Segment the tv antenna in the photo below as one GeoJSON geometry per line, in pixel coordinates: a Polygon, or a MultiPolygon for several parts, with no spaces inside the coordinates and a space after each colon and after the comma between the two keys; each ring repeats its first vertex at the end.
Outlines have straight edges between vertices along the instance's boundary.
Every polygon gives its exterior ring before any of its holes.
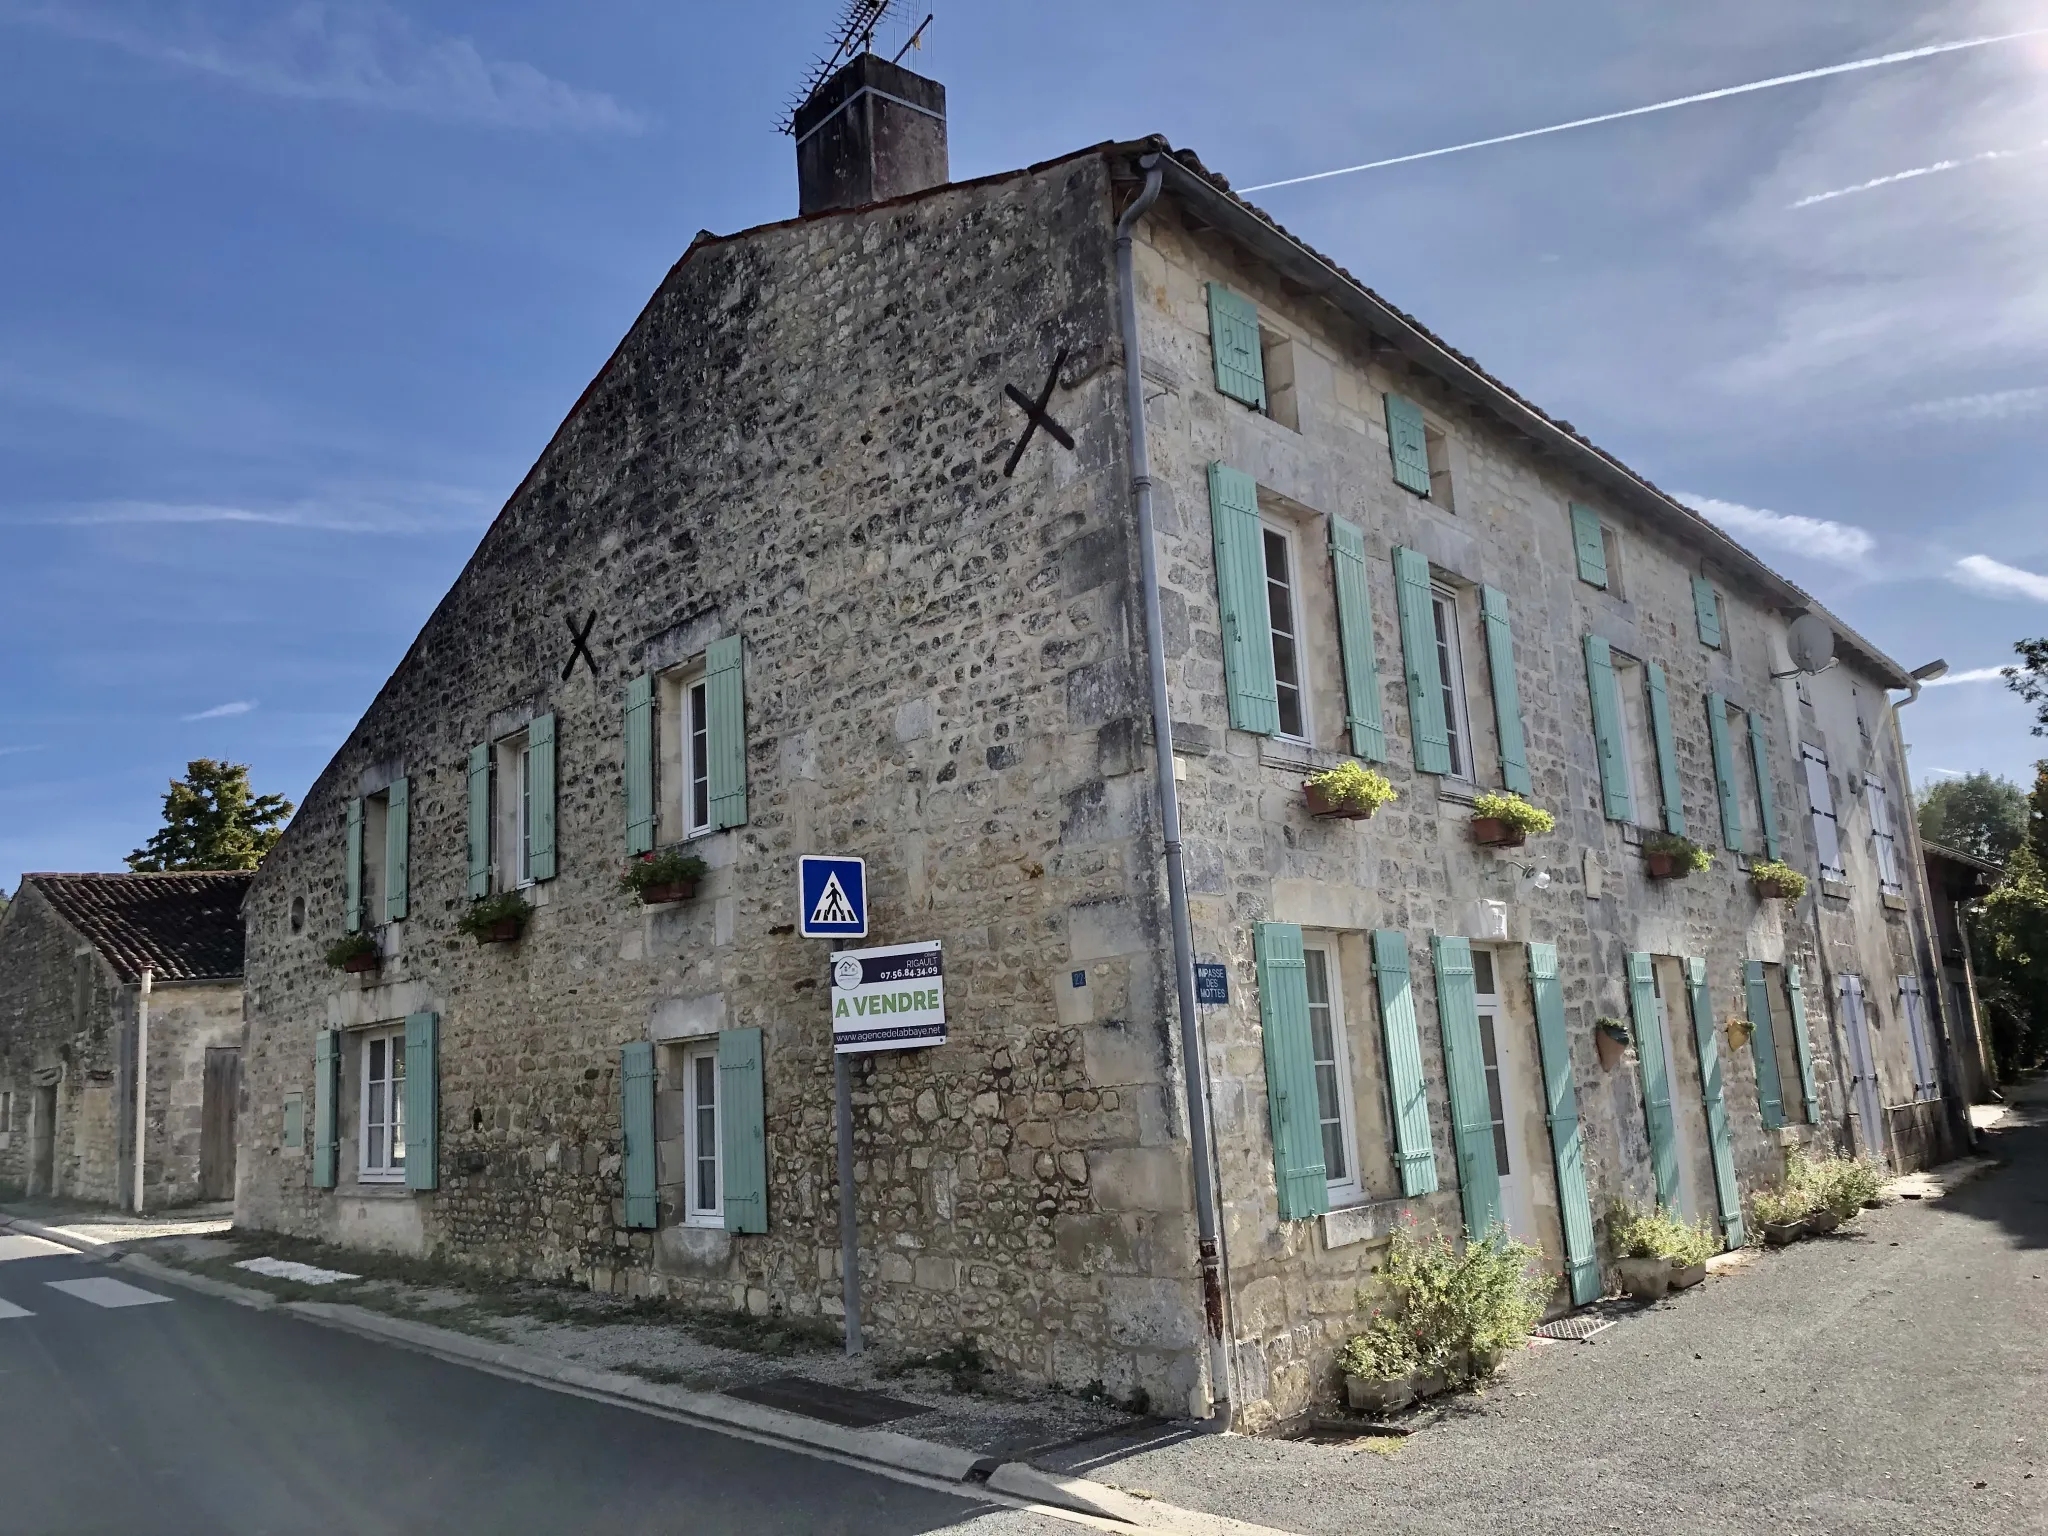
{"type": "Polygon", "coordinates": [[[829,53],[814,60],[802,83],[789,102],[780,126],[782,133],[793,133],[796,114],[827,79],[845,62],[863,52],[871,51],[876,31],[890,11],[893,0],[846,0],[829,53]]]}

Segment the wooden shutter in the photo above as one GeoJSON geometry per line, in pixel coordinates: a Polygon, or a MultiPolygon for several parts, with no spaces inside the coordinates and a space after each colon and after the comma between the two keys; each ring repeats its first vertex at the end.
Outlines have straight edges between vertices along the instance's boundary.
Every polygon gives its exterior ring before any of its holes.
{"type": "Polygon", "coordinates": [[[467,768],[467,895],[473,900],[489,896],[491,881],[491,753],[487,743],[477,743],[470,749],[467,768]]]}
{"type": "Polygon", "coordinates": [[[386,890],[384,918],[389,922],[406,919],[409,909],[409,778],[401,776],[390,785],[388,792],[386,830],[386,890]]]}
{"type": "Polygon", "coordinates": [[[1280,728],[1256,482],[1248,475],[1218,461],[1209,465],[1210,505],[1230,722],[1234,728],[1273,736],[1280,728]]]}
{"type": "Polygon", "coordinates": [[[531,808],[531,837],[529,855],[529,869],[533,881],[553,879],[557,872],[557,737],[555,716],[551,713],[534,718],[529,727],[528,738],[531,808]]]}
{"type": "Polygon", "coordinates": [[[1717,1031],[1707,983],[1705,958],[1689,957],[1685,961],[1689,1008],[1700,1069],[1703,1101],[1720,1218],[1728,1248],[1743,1247],[1744,1238],[1740,1189],[1734,1164],[1731,1133],[1725,1104],[1717,1031]]]}
{"type": "Polygon", "coordinates": [[[1766,1130],[1777,1129],[1785,1124],[1781,1083],[1775,1046],[1775,1033],[1770,1008],[1767,976],[1763,962],[1751,960],[1745,963],[1745,999],[1752,1030],[1750,1044],[1756,1078],[1761,1121],[1766,1130]]]}
{"type": "Polygon", "coordinates": [[[333,1029],[322,1029],[317,1033],[314,1108],[314,1140],[312,1182],[316,1187],[330,1189],[337,1186],[339,1145],[337,1120],[340,1080],[340,1033],[333,1029]]]}
{"type": "Polygon", "coordinates": [[[1364,536],[1356,525],[1334,517],[1330,522],[1330,542],[1340,642],[1346,686],[1346,712],[1353,754],[1369,762],[1385,762],[1387,755],[1371,605],[1368,586],[1364,536]]]}
{"type": "Polygon", "coordinates": [[[1704,576],[1694,575],[1692,582],[1698,636],[1702,643],[1714,649],[1722,646],[1722,628],[1717,591],[1704,576]]]}
{"type": "Polygon", "coordinates": [[[627,688],[623,728],[623,771],[626,818],[626,853],[628,857],[652,851],[655,844],[655,753],[653,680],[650,674],[631,679],[627,688]]]}
{"type": "Polygon", "coordinates": [[[1570,506],[1574,550],[1580,579],[1596,587],[1607,589],[1609,580],[1601,521],[1595,510],[1574,501],[1570,506]]]}
{"type": "Polygon", "coordinates": [[[1599,761],[1604,815],[1609,820],[1631,823],[1634,819],[1633,797],[1624,746],[1622,710],[1612,664],[1610,644],[1603,638],[1588,634],[1584,640],[1592,719],[1599,761]]]}
{"type": "Polygon", "coordinates": [[[1393,551],[1398,617],[1403,649],[1411,732],[1417,771],[1445,775],[1452,771],[1448,730],[1444,712],[1444,681],[1435,635],[1431,578],[1427,558],[1415,551],[1397,546],[1393,551]]]}
{"type": "Polygon", "coordinates": [[[1727,705],[1722,695],[1711,691],[1705,695],[1711,753],[1713,762],[1724,845],[1730,851],[1741,852],[1743,848],[1742,818],[1732,750],[1727,729],[1727,705]]]}
{"type": "Polygon", "coordinates": [[[1675,1211],[1681,1207],[1680,1178],[1670,1086],[1670,1077],[1663,1033],[1659,1024],[1652,957],[1646,953],[1630,953],[1627,960],[1630,1001],[1659,1204],[1675,1211]]]}
{"type": "Polygon", "coordinates": [[[1527,756],[1506,593],[1487,585],[1480,590],[1504,788],[1526,796],[1533,791],[1527,756]]]}
{"type": "Polygon", "coordinates": [[[622,1102],[622,1171],[624,1190],[624,1225],[629,1228],[651,1229],[658,1225],[656,1119],[656,1073],[653,1043],[639,1040],[622,1047],[620,1063],[622,1102]]]}
{"type": "Polygon", "coordinates": [[[1749,711],[1748,716],[1749,736],[1753,768],[1757,789],[1761,826],[1767,857],[1774,861],[1780,859],[1780,846],[1775,818],[1768,744],[1762,717],[1758,711],[1749,711]]]}
{"type": "Polygon", "coordinates": [[[1568,1274],[1574,1304],[1585,1305],[1599,1299],[1602,1290],[1567,1027],[1557,947],[1549,943],[1529,943],[1528,960],[1546,1095],[1546,1120],[1550,1133],[1568,1274]]]}
{"type": "Polygon", "coordinates": [[[722,1031],[717,1042],[724,1226],[729,1232],[764,1233],[768,1230],[766,1212],[765,1121],[763,1035],[759,1027],[722,1031]]]}
{"type": "Polygon", "coordinates": [[[1649,661],[1645,666],[1649,716],[1658,760],[1664,831],[1682,837],[1687,829],[1682,802],[1681,778],[1664,672],[1659,664],[1649,661]]]}
{"type": "Polygon", "coordinates": [[[1411,1197],[1436,1191],[1439,1187],[1405,936],[1397,930],[1376,930],[1371,934],[1396,1154],[1404,1194],[1411,1197]]]}
{"type": "Polygon", "coordinates": [[[1389,391],[1385,396],[1385,413],[1390,445],[1394,480],[1402,487],[1426,498],[1430,494],[1431,480],[1428,462],[1426,432],[1422,410],[1414,402],[1389,391]]]}
{"type": "Polygon", "coordinates": [[[1490,1097],[1487,1088],[1469,940],[1437,934],[1432,940],[1436,980],[1438,1020],[1443,1041],[1461,1196],[1468,1240],[1484,1242],[1502,1223],[1502,1209],[1490,1097]]]}
{"type": "Polygon", "coordinates": [[[1819,1121],[1816,1084],[1800,968],[1789,961],[1784,967],[1785,984],[1792,1025],[1795,1051],[1800,1077],[1803,1106],[1807,1122],[1816,1125],[1819,1121]]]}
{"type": "Polygon", "coordinates": [[[347,932],[354,933],[362,929],[365,915],[363,897],[363,848],[364,806],[360,796],[347,801],[345,840],[345,927],[347,932]]]}
{"type": "Polygon", "coordinates": [[[741,637],[734,635],[711,642],[706,651],[707,744],[709,757],[708,797],[711,826],[716,830],[737,827],[747,823],[747,751],[741,637]]]}
{"type": "Polygon", "coordinates": [[[1270,1119],[1275,1155],[1280,1217],[1285,1220],[1305,1220],[1329,1209],[1327,1172],[1323,1156],[1301,929],[1293,924],[1259,923],[1254,929],[1270,1119]]]}
{"type": "Polygon", "coordinates": [[[1220,392],[1264,412],[1267,408],[1261,341],[1254,302],[1213,281],[1207,285],[1216,386],[1220,392]]]}
{"type": "Polygon", "coordinates": [[[299,1151],[305,1148],[305,1109],[303,1095],[294,1093],[284,1096],[282,1107],[281,1147],[286,1150],[299,1151]]]}
{"type": "Polygon", "coordinates": [[[416,1190],[438,1189],[438,1137],[439,1119],[438,1064],[438,1015],[431,1012],[411,1014],[405,1020],[404,1049],[405,1053],[404,1124],[407,1187],[416,1190]]]}

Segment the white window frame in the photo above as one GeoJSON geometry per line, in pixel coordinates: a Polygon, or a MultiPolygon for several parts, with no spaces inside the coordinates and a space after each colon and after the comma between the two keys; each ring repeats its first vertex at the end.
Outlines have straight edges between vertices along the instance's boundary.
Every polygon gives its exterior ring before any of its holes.
{"type": "Polygon", "coordinates": [[[1897,896],[1903,894],[1894,827],[1887,790],[1882,780],[1875,775],[1866,773],[1864,781],[1882,893],[1897,896]]]}
{"type": "Polygon", "coordinates": [[[657,679],[658,732],[658,840],[665,843],[688,841],[716,831],[711,819],[708,674],[701,661],[663,672],[657,679]],[[696,759],[695,748],[702,743],[702,761],[696,759]]]}
{"type": "Polygon", "coordinates": [[[1512,1138],[1505,1119],[1506,1086],[1502,1078],[1504,1067],[1500,1046],[1500,1037],[1505,1028],[1506,1012],[1503,999],[1499,993],[1499,959],[1493,952],[1474,948],[1475,960],[1484,954],[1494,986],[1493,990],[1479,991],[1475,964],[1475,1010],[1482,1056],[1482,1070],[1487,1089],[1498,1177],[1506,1180],[1515,1176],[1512,1138]]]}
{"type": "Polygon", "coordinates": [[[1294,528],[1272,519],[1262,519],[1260,545],[1263,579],[1262,590],[1269,620],[1271,656],[1276,686],[1276,709],[1282,721],[1277,736],[1310,745],[1313,741],[1313,727],[1307,659],[1302,618],[1301,583],[1303,569],[1294,528]],[[1292,646],[1294,662],[1294,681],[1282,681],[1280,643],[1283,632],[1271,625],[1274,586],[1279,586],[1284,594],[1289,627],[1284,636],[1292,646]],[[1279,538],[1284,548],[1287,567],[1283,580],[1276,582],[1268,556],[1268,538],[1279,538]],[[1287,729],[1282,691],[1291,689],[1295,696],[1299,717],[1299,731],[1287,729]]]}
{"type": "Polygon", "coordinates": [[[1342,977],[1334,941],[1304,943],[1305,982],[1309,983],[1309,1013],[1311,1050],[1317,1082],[1317,1104],[1320,1139],[1327,1171],[1329,1167],[1327,1129],[1334,1126],[1344,1158],[1342,1175],[1328,1178],[1328,1193],[1333,1207],[1365,1200],[1366,1194],[1361,1175],[1351,1062],[1342,1001],[1342,977]],[[1322,1097],[1326,1073],[1335,1075],[1337,1117],[1333,1121],[1324,1119],[1322,1097]],[[1317,1014],[1320,1009],[1326,1018],[1330,1054],[1325,1057],[1323,1042],[1317,1039],[1317,1014]],[[1315,1000],[1313,982],[1319,970],[1325,995],[1321,1002],[1315,1000]]]}
{"type": "Polygon", "coordinates": [[[1843,857],[1839,818],[1833,803],[1828,761],[1825,752],[1809,743],[1801,743],[1802,773],[1806,786],[1817,861],[1822,878],[1846,883],[1847,872],[1843,857]]]}
{"type": "Polygon", "coordinates": [[[499,891],[527,889],[535,884],[531,870],[532,837],[531,748],[529,732],[523,730],[499,739],[493,744],[490,822],[493,884],[499,891]]]}
{"type": "Polygon", "coordinates": [[[406,1177],[404,1107],[405,1028],[402,1024],[361,1031],[358,1052],[357,1179],[363,1183],[403,1183],[406,1177]],[[384,1118],[372,1124],[373,1086],[384,1086],[384,1118]],[[374,1045],[384,1046],[385,1072],[381,1078],[373,1077],[372,1062],[374,1045]],[[393,1137],[373,1145],[372,1130],[389,1130],[393,1137]]]}
{"type": "Polygon", "coordinates": [[[1472,783],[1476,777],[1463,648],[1461,607],[1456,589],[1434,582],[1430,591],[1432,631],[1442,685],[1442,698],[1451,767],[1449,778],[1472,783]]]}
{"type": "Polygon", "coordinates": [[[683,1218],[685,1226],[724,1227],[723,1101],[716,1037],[685,1043],[681,1052],[683,1103],[683,1218]],[[699,1179],[704,1161],[711,1163],[713,1198],[708,1205],[701,1200],[699,1179]],[[701,1098],[700,1071],[707,1068],[712,1100],[707,1106],[701,1098]],[[708,1109],[708,1122],[701,1112],[708,1109]]]}

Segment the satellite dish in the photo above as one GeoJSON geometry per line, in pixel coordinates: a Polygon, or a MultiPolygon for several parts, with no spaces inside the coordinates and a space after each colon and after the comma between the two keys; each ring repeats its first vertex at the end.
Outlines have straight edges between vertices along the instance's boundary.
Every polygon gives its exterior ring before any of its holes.
{"type": "Polygon", "coordinates": [[[1802,615],[1790,625],[1787,637],[1788,654],[1794,668],[1800,673],[1815,674],[1827,668],[1834,658],[1835,636],[1829,625],[1819,615],[1810,612],[1802,615]]]}

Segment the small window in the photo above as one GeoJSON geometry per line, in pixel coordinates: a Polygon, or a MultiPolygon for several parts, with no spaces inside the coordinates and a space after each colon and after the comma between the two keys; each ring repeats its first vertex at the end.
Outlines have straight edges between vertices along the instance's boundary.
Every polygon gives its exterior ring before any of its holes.
{"type": "Polygon", "coordinates": [[[1741,820],[1738,832],[1741,850],[1756,857],[1763,857],[1762,811],[1749,732],[1749,719],[1746,711],[1736,706],[1724,703],[1723,707],[1731,768],[1735,785],[1734,797],[1741,820]]]}
{"type": "Polygon", "coordinates": [[[362,879],[361,883],[364,927],[380,926],[385,920],[388,883],[387,828],[389,809],[389,789],[363,797],[362,850],[362,879]]]}
{"type": "Polygon", "coordinates": [[[1334,951],[1318,948],[1303,949],[1312,1046],[1325,1169],[1332,1201],[1356,1198],[1362,1194],[1354,1152],[1356,1135],[1349,1062],[1337,982],[1337,966],[1334,951]]]}
{"type": "Polygon", "coordinates": [[[723,1189],[721,1111],[718,1058],[715,1040],[692,1044],[683,1050],[685,1199],[684,1216],[687,1225],[723,1226],[723,1189]]]}
{"type": "Polygon", "coordinates": [[[6,1137],[13,1130],[13,1093],[9,1090],[0,1090],[0,1137],[6,1137]]]}
{"type": "Polygon", "coordinates": [[[1612,662],[1624,719],[1623,744],[1636,824],[1646,828],[1661,828],[1661,785],[1649,709],[1646,672],[1639,661],[1615,653],[1612,662]]]}
{"type": "Polygon", "coordinates": [[[1266,398],[1266,415],[1281,425],[1298,432],[1300,427],[1294,360],[1294,342],[1286,336],[1262,327],[1259,332],[1266,398]]]}
{"type": "Polygon", "coordinates": [[[1866,775],[1865,784],[1882,891],[1889,895],[1902,895],[1903,891],[1895,833],[1886,788],[1874,775],[1866,775]]]}
{"type": "Polygon", "coordinates": [[[1273,666],[1278,701],[1279,735],[1302,741],[1310,740],[1305,672],[1300,641],[1301,632],[1298,577],[1293,533],[1270,523],[1263,526],[1263,547],[1273,666]]]}
{"type": "Polygon", "coordinates": [[[532,753],[528,733],[522,732],[496,743],[494,864],[499,890],[520,889],[534,883],[532,868],[534,813],[532,753]]]}
{"type": "Polygon", "coordinates": [[[1764,963],[1763,968],[1771,1026],[1774,1060],[1778,1071],[1781,1103],[1787,1123],[1806,1123],[1799,1054],[1784,968],[1780,963],[1764,963]]]}
{"type": "Polygon", "coordinates": [[[1824,878],[1837,881],[1847,880],[1842,858],[1838,819],[1835,811],[1827,759],[1821,750],[1809,744],[1803,744],[1801,749],[1802,769],[1808,792],[1812,825],[1820,871],[1824,878]]]}
{"type": "Polygon", "coordinates": [[[1449,743],[1452,777],[1470,781],[1474,776],[1470,726],[1462,652],[1457,594],[1449,587],[1435,586],[1431,590],[1432,618],[1442,692],[1442,707],[1449,743]]]}
{"type": "Polygon", "coordinates": [[[289,911],[289,924],[291,933],[298,934],[304,931],[306,923],[306,902],[303,894],[293,897],[289,911]]]}
{"type": "Polygon", "coordinates": [[[1510,1141],[1505,1121],[1505,1101],[1501,1077],[1502,1065],[1496,1032],[1501,1026],[1501,1010],[1491,952],[1474,948],[1472,956],[1480,1042],[1498,1176],[1505,1178],[1513,1175],[1510,1141]]]}
{"type": "Polygon", "coordinates": [[[404,1080],[405,1074],[404,1030],[402,1026],[365,1033],[361,1040],[361,1104],[359,1150],[359,1176],[366,1182],[395,1182],[405,1178],[404,1080]]]}
{"type": "Polygon", "coordinates": [[[677,842],[712,832],[710,784],[710,727],[707,677],[702,665],[691,665],[664,674],[658,679],[659,785],[659,839],[664,842],[677,842]]]}
{"type": "Polygon", "coordinates": [[[1906,1022],[1913,1065],[1915,1099],[1922,1101],[1938,1099],[1941,1095],[1939,1074],[1933,1047],[1923,1011],[1919,978],[1911,976],[1898,977],[1898,991],[1902,1013],[1906,1022]]]}
{"type": "Polygon", "coordinates": [[[1452,481],[1449,437],[1443,430],[1425,422],[1425,449],[1430,482],[1429,499],[1443,512],[1456,512],[1452,481]]]}
{"type": "Polygon", "coordinates": [[[1616,598],[1626,598],[1622,558],[1622,544],[1620,536],[1615,528],[1603,522],[1600,527],[1600,535],[1607,576],[1606,590],[1616,598]]]}

